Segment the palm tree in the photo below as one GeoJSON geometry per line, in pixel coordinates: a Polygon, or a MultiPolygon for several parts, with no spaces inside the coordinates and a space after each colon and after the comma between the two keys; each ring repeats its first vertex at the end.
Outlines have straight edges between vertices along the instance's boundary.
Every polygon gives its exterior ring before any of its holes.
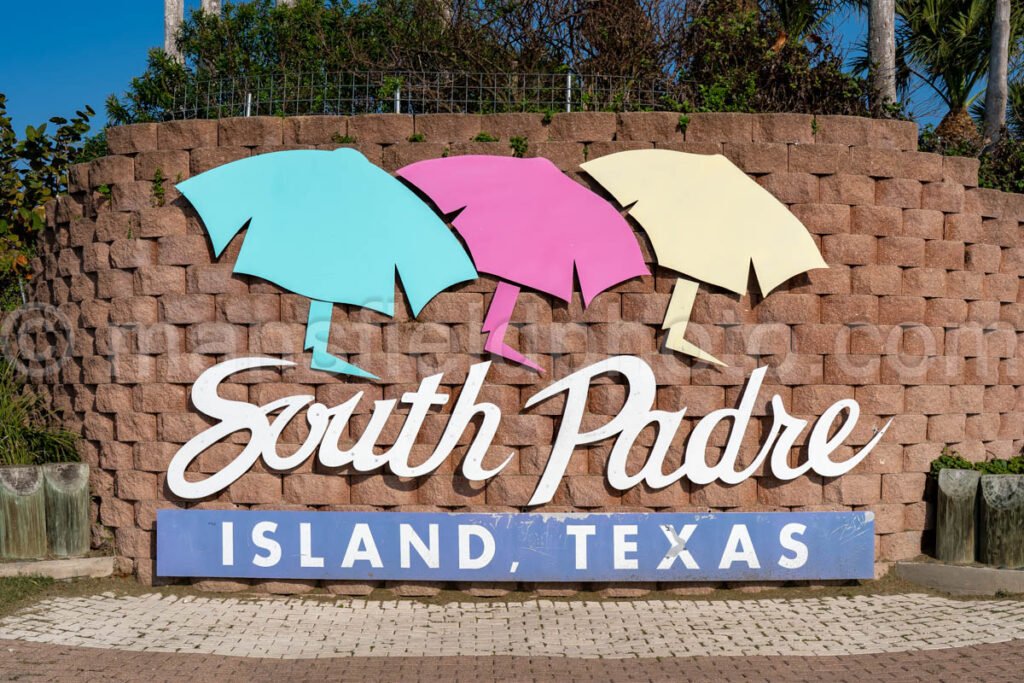
{"type": "Polygon", "coordinates": [[[878,109],[894,103],[897,97],[896,88],[895,0],[869,0],[869,31],[868,46],[869,68],[872,92],[877,101],[871,104],[878,109]]]}
{"type": "Polygon", "coordinates": [[[164,51],[171,57],[177,61],[183,61],[177,46],[177,36],[184,19],[184,0],[164,0],[164,51]]]}
{"type": "Polygon", "coordinates": [[[1024,82],[1020,81],[1010,82],[1008,89],[1008,101],[1007,124],[1011,132],[1018,137],[1024,137],[1024,82]]]}
{"type": "MultiPolygon", "coordinates": [[[[1016,138],[1024,138],[1024,80],[1010,81],[1007,90],[1007,100],[1005,126],[1016,138]]],[[[983,127],[986,119],[987,103],[982,100],[978,100],[970,108],[971,116],[979,127],[983,127]]]]}
{"type": "MultiPolygon", "coordinates": [[[[967,110],[978,96],[977,87],[985,78],[989,66],[992,24],[991,19],[994,0],[896,0],[896,11],[901,20],[898,30],[898,42],[907,70],[931,88],[948,107],[948,112],[935,131],[945,139],[978,140],[977,129],[967,110]]],[[[1019,10],[1012,12],[1010,23],[1010,49],[1015,47],[1015,37],[1021,36],[1022,14],[1019,10]]]]}
{"type": "Polygon", "coordinates": [[[1008,94],[1008,73],[1010,30],[1010,0],[996,0],[993,14],[988,81],[986,87],[984,128],[984,138],[990,144],[996,143],[1006,122],[1008,94]]]}
{"type": "Polygon", "coordinates": [[[776,20],[783,33],[779,40],[803,41],[809,39],[820,41],[818,35],[840,4],[840,0],[763,0],[760,4],[764,12],[776,20]]]}

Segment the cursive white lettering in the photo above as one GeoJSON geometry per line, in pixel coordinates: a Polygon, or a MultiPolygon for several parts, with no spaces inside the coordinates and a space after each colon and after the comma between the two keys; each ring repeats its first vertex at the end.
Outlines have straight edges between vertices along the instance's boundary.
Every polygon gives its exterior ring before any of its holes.
{"type": "MultiPolygon", "coordinates": [[[[687,410],[683,407],[676,411],[654,410],[657,382],[649,365],[636,356],[616,356],[581,369],[537,392],[524,404],[527,409],[564,392],[565,405],[551,451],[529,505],[550,503],[577,447],[615,437],[608,461],[607,480],[612,487],[623,491],[640,484],[658,490],[686,478],[699,485],[718,481],[736,485],[762,468],[779,480],[790,480],[812,471],[825,477],[840,477],[866,458],[884,435],[891,419],[853,456],[838,462],[830,458],[853,433],[860,415],[860,407],[853,399],[840,400],[825,410],[807,437],[807,460],[794,467],[789,464],[790,455],[809,422],[789,415],[777,394],[770,399],[771,424],[757,455],[744,467],[737,469],[741,447],[768,367],[754,369],[736,407],[717,409],[697,421],[686,444],[681,466],[666,474],[664,462],[687,410]],[[591,388],[597,377],[612,373],[622,376],[627,392],[623,408],[607,421],[586,431],[582,427],[591,388]],[[641,469],[632,475],[625,471],[628,459],[642,431],[654,426],[658,434],[641,469]],[[714,429],[727,420],[729,431],[721,457],[713,466],[706,462],[707,443],[714,429]]],[[[172,492],[185,499],[205,498],[223,491],[260,460],[273,472],[296,469],[316,452],[320,464],[331,469],[348,466],[361,473],[386,468],[400,477],[419,477],[434,471],[449,457],[473,420],[480,418],[462,464],[462,475],[472,481],[484,481],[496,475],[511,462],[512,452],[496,467],[486,468],[483,461],[501,424],[501,410],[492,403],[476,402],[491,362],[473,364],[433,453],[419,465],[410,464],[410,454],[428,412],[449,402],[450,396],[439,391],[442,374],[425,377],[417,390],[404,393],[400,402],[410,407],[396,441],[384,451],[376,444],[398,401],[394,399],[375,401],[371,417],[352,447],[344,448],[340,442],[362,397],[362,391],[335,407],[326,407],[309,394],[284,397],[261,406],[222,398],[217,392],[221,382],[234,373],[256,368],[292,366],[291,362],[266,358],[241,358],[225,361],[205,371],[193,386],[192,402],[199,411],[217,422],[184,444],[171,460],[166,481],[172,492]],[[188,478],[185,473],[207,449],[241,431],[252,435],[240,453],[221,470],[204,478],[188,478]],[[282,456],[277,449],[282,430],[304,410],[309,433],[294,453],[282,456]]],[[[422,547],[410,538],[419,553],[422,547]]]]}

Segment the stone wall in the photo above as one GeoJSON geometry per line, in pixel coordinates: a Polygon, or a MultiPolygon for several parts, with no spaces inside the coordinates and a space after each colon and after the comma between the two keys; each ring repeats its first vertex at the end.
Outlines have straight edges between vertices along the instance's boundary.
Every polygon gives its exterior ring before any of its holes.
{"type": "MultiPolygon", "coordinates": [[[[98,523],[111,530],[120,562],[146,582],[153,580],[155,512],[177,504],[163,485],[168,462],[179,446],[207,426],[189,405],[189,386],[203,370],[231,355],[273,355],[299,361],[284,372],[249,373],[226,387],[226,395],[260,404],[284,395],[311,393],[329,406],[366,391],[351,432],[361,433],[374,399],[397,398],[423,377],[444,371],[444,385],[460,386],[469,365],[484,359],[480,324],[495,281],[487,277],[441,294],[412,322],[401,298],[395,319],[337,305],[331,344],[386,381],[366,384],[309,370],[302,348],[308,300],[263,281],[230,273],[240,239],[216,260],[196,214],[174,189],[173,182],[248,155],[299,147],[336,148],[343,139],[390,172],[415,160],[468,153],[512,154],[511,137],[526,138],[526,156],[545,156],[576,178],[580,162],[619,150],[655,147],[728,156],[794,211],[814,236],[830,268],[793,279],[761,302],[759,295],[738,296],[702,284],[690,335],[731,367],[713,368],[663,349],[662,319],[674,278],[665,270],[601,294],[585,312],[578,297],[570,304],[523,292],[508,339],[549,370],[544,376],[498,360],[491,368],[482,397],[501,406],[505,417],[494,443],[519,455],[487,486],[460,480],[451,462],[429,477],[407,482],[388,474],[321,473],[308,464],[284,476],[257,467],[217,498],[192,505],[203,508],[523,510],[545,463],[560,405],[551,402],[523,412],[522,405],[538,388],[578,367],[616,353],[638,354],[650,363],[660,380],[659,409],[688,408],[688,424],[714,409],[733,406],[753,367],[770,365],[758,415],[771,392],[779,393],[792,413],[812,419],[838,398],[854,397],[863,408],[859,426],[841,453],[850,454],[892,415],[896,420],[872,455],[851,473],[832,481],[808,476],[784,483],[763,476],[734,486],[681,484],[662,490],[613,491],[604,481],[605,443],[576,454],[549,510],[874,510],[878,566],[920,554],[934,515],[926,496],[928,463],[948,444],[972,460],[1013,455],[1024,441],[1021,400],[1023,307],[1019,282],[1024,256],[1020,241],[1024,197],[977,188],[977,161],[917,152],[914,124],[833,116],[694,114],[685,122],[673,113],[577,113],[545,117],[538,114],[248,118],[132,125],[108,130],[111,156],[73,168],[70,193],[50,208],[50,227],[34,287],[35,301],[54,305],[74,334],[68,359],[36,374],[84,437],[82,453],[91,465],[98,523]],[[499,141],[473,142],[484,131],[499,141]]],[[[616,413],[625,390],[610,380],[594,392],[590,408],[596,416],[616,413]]],[[[202,460],[204,471],[217,471],[242,445],[231,442],[202,460]]],[[[436,438],[445,416],[429,416],[421,436],[425,446],[436,438]]],[[[762,419],[747,434],[748,459],[770,421],[762,419]]],[[[308,590],[302,582],[268,582],[257,587],[271,591],[308,590]]],[[[298,444],[303,430],[292,424],[284,439],[298,444]]],[[[359,592],[369,586],[336,584],[335,592],[359,592]]],[[[436,586],[408,585],[404,592],[435,590],[436,586]]]]}

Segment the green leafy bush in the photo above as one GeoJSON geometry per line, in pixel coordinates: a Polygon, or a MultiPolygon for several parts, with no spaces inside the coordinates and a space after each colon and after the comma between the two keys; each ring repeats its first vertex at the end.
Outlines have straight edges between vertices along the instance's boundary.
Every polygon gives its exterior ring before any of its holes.
{"type": "Polygon", "coordinates": [[[184,88],[189,79],[196,77],[182,65],[170,57],[160,49],[153,48],[148,52],[146,69],[141,76],[132,78],[129,88],[121,98],[111,94],[106,101],[108,120],[115,125],[137,122],[162,121],[167,117],[167,113],[173,104],[175,92],[180,88],[184,88]]]}
{"type": "Polygon", "coordinates": [[[520,158],[524,158],[529,148],[529,143],[527,138],[522,136],[512,136],[509,141],[514,157],[520,158]]]}
{"type": "Polygon", "coordinates": [[[939,457],[932,461],[930,468],[931,475],[937,476],[940,471],[944,469],[951,469],[970,470],[974,469],[974,464],[962,457],[957,451],[944,447],[939,457]]]}
{"type": "Polygon", "coordinates": [[[1024,139],[1005,133],[996,144],[980,157],[979,184],[982,187],[1017,193],[1024,193],[1024,139]]]}
{"type": "Polygon", "coordinates": [[[736,11],[737,4],[731,0],[711,0],[703,5],[688,27],[682,41],[683,58],[679,73],[680,89],[683,94],[678,101],[683,111],[790,112],[829,114],[871,115],[867,103],[867,86],[864,80],[844,71],[841,57],[818,35],[815,40],[802,41],[788,35],[776,12],[736,11]]]}
{"type": "Polygon", "coordinates": [[[1018,137],[1010,131],[1006,130],[995,145],[988,148],[983,148],[980,135],[973,139],[960,136],[949,139],[937,133],[935,127],[927,126],[921,131],[919,138],[919,147],[921,151],[936,153],[948,156],[959,156],[976,158],[980,161],[979,174],[979,187],[1017,193],[1024,193],[1024,138],[1018,137]]]}
{"type": "Polygon", "coordinates": [[[78,436],[56,426],[56,418],[46,407],[44,401],[28,387],[23,382],[12,365],[5,360],[0,360],[0,465],[30,465],[51,462],[72,462],[80,460],[76,448],[78,436]]]}
{"type": "MultiPolygon", "coordinates": [[[[270,0],[253,0],[249,2],[225,2],[219,14],[195,12],[186,17],[178,37],[178,47],[185,60],[183,65],[156,48],[149,53],[146,71],[132,81],[124,95],[111,95],[107,101],[109,119],[116,124],[170,119],[176,94],[187,88],[201,88],[211,80],[227,79],[241,86],[240,93],[251,92],[254,103],[279,102],[281,114],[325,113],[338,97],[377,98],[384,112],[392,111],[391,97],[403,84],[403,78],[392,75],[404,72],[473,73],[553,72],[563,65],[543,38],[561,17],[539,17],[527,7],[507,2],[468,4],[446,19],[437,3],[418,0],[372,0],[365,2],[302,0],[287,5],[270,0]],[[354,74],[335,90],[325,87],[324,75],[354,74]],[[383,80],[359,78],[356,73],[384,74],[383,80]]],[[[239,115],[239,101],[203,101],[203,116],[239,115]]]]}
{"type": "Polygon", "coordinates": [[[88,137],[84,138],[81,144],[72,157],[72,163],[76,164],[89,162],[102,157],[109,155],[109,150],[107,142],[105,129],[88,137]]]}
{"type": "MultiPolygon", "coordinates": [[[[45,224],[45,204],[66,190],[68,167],[80,159],[93,110],[87,107],[70,120],[59,117],[50,118],[55,130],[50,132],[47,124],[28,126],[22,139],[15,133],[6,109],[6,97],[0,92],[0,289],[4,292],[17,291],[21,278],[28,275],[28,264],[34,253],[36,241],[45,224]]],[[[99,141],[89,140],[87,153],[96,153],[101,145],[99,141]]],[[[5,302],[13,297],[3,296],[5,302]]],[[[19,297],[12,298],[20,303],[19,297]]]]}
{"type": "Polygon", "coordinates": [[[1008,459],[995,459],[976,463],[972,463],[964,458],[957,452],[945,446],[939,457],[932,461],[930,471],[933,476],[937,476],[940,471],[944,469],[972,470],[987,474],[1024,474],[1024,453],[1008,459]]]}
{"type": "Polygon", "coordinates": [[[982,148],[980,135],[967,137],[962,136],[948,137],[938,132],[935,126],[928,124],[922,128],[919,134],[918,147],[920,151],[941,154],[945,156],[955,156],[976,157],[981,154],[982,148]]]}
{"type": "Polygon", "coordinates": [[[829,5],[809,6],[806,16],[780,11],[778,3],[739,3],[723,0],[696,3],[685,0],[613,0],[529,2],[502,0],[457,5],[454,12],[444,12],[445,5],[421,0],[368,0],[361,2],[302,0],[286,5],[269,0],[224,3],[221,14],[191,13],[184,21],[177,42],[183,64],[158,49],[149,52],[147,68],[122,95],[107,98],[108,116],[113,123],[155,121],[184,116],[218,117],[241,114],[249,95],[257,112],[286,115],[359,111],[394,112],[393,94],[458,111],[543,111],[562,110],[568,69],[587,76],[573,90],[573,110],[628,110],[794,112],[868,115],[866,81],[843,71],[841,59],[818,26],[831,11],[829,5]]]}
{"type": "Polygon", "coordinates": [[[977,463],[975,469],[984,474],[1024,474],[1024,456],[1019,455],[1009,459],[995,459],[988,461],[977,463]]]}

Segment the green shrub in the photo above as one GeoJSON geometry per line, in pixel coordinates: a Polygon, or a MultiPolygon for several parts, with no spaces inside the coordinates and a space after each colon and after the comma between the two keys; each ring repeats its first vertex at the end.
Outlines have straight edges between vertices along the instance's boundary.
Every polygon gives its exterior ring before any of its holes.
{"type": "Polygon", "coordinates": [[[918,143],[921,151],[941,154],[945,156],[958,156],[976,158],[980,161],[979,174],[979,187],[1017,193],[1024,193],[1024,138],[1018,136],[1012,128],[1004,130],[997,144],[984,149],[980,133],[976,136],[960,136],[954,139],[948,139],[939,134],[933,126],[928,125],[921,130],[918,143]]]}
{"type": "MultiPolygon", "coordinates": [[[[36,241],[45,224],[45,204],[66,190],[69,165],[79,160],[93,111],[88,107],[70,120],[54,116],[47,124],[26,127],[24,137],[20,139],[13,129],[12,120],[7,114],[5,96],[0,92],[0,281],[17,289],[21,277],[28,275],[28,264],[34,253],[36,241]],[[48,130],[48,124],[53,124],[53,131],[48,130]]],[[[98,141],[86,145],[88,153],[95,153],[99,147],[98,141]]]]}
{"type": "Polygon", "coordinates": [[[512,149],[514,157],[521,158],[525,157],[528,150],[528,138],[521,136],[514,136],[509,139],[511,149],[512,149]]]}
{"type": "MultiPolygon", "coordinates": [[[[365,112],[394,112],[394,93],[406,96],[434,86],[418,81],[418,74],[450,74],[457,92],[470,95],[456,106],[472,112],[541,111],[548,124],[562,96],[562,76],[570,69],[588,77],[574,93],[573,110],[748,111],[870,115],[865,80],[846,72],[827,35],[806,22],[794,33],[789,13],[776,11],[772,5],[724,0],[690,3],[685,0],[609,1],[578,3],[495,2],[471,3],[446,16],[436,3],[413,0],[375,0],[368,3],[302,0],[287,5],[268,0],[224,3],[220,14],[189,13],[176,40],[183,64],[156,48],[149,53],[146,71],[132,80],[126,93],[107,98],[108,117],[113,124],[162,120],[183,115],[210,118],[241,115],[248,94],[257,114],[348,114],[353,105],[365,112]],[[506,74],[485,86],[459,80],[468,74],[506,74]],[[513,74],[549,74],[551,78],[516,80],[513,74]],[[474,91],[482,86],[488,94],[476,101],[474,91]]],[[[820,4],[809,11],[822,20],[832,9],[820,4]]],[[[447,106],[443,89],[436,104],[447,106]]]]}
{"type": "Polygon", "coordinates": [[[922,128],[919,134],[918,146],[920,151],[940,154],[946,156],[955,156],[976,157],[981,154],[982,148],[979,137],[970,137],[958,136],[954,138],[948,138],[940,134],[933,125],[929,124],[922,128]]]}
{"type": "Polygon", "coordinates": [[[711,0],[701,5],[682,38],[682,58],[679,71],[679,93],[674,96],[684,111],[711,112],[793,112],[821,114],[871,115],[867,103],[868,89],[865,80],[844,71],[842,59],[825,40],[780,40],[786,33],[773,12],[737,11],[734,0],[711,0]]]}
{"type": "Polygon", "coordinates": [[[972,470],[987,474],[1024,474],[1024,454],[1020,454],[1008,459],[995,459],[976,463],[972,463],[964,458],[956,451],[945,446],[938,458],[932,461],[930,471],[933,476],[937,476],[940,471],[944,469],[972,470]]]}
{"type": "Polygon", "coordinates": [[[977,463],[974,468],[983,474],[1024,474],[1024,456],[1019,455],[1009,459],[995,459],[988,461],[977,463]]]}
{"type": "Polygon", "coordinates": [[[931,475],[937,476],[940,471],[944,469],[953,469],[970,470],[974,469],[974,464],[962,457],[958,452],[944,446],[939,457],[932,461],[930,468],[931,475]]]}
{"type": "Polygon", "coordinates": [[[482,132],[478,134],[473,138],[473,142],[498,142],[499,138],[492,135],[486,132],[482,132]]]}
{"type": "Polygon", "coordinates": [[[51,462],[72,462],[80,460],[76,448],[78,437],[73,433],[55,426],[56,418],[46,407],[43,399],[25,385],[12,365],[5,360],[0,360],[0,465],[30,465],[51,462]]]}
{"type": "Polygon", "coordinates": [[[165,183],[166,179],[161,168],[158,167],[155,171],[151,189],[153,203],[158,207],[163,207],[166,202],[166,190],[165,183]]]}
{"type": "Polygon", "coordinates": [[[85,138],[84,138],[80,146],[74,154],[71,161],[76,164],[89,162],[102,157],[109,155],[109,150],[107,142],[105,129],[96,134],[85,138]]]}
{"type": "Polygon", "coordinates": [[[986,188],[997,189],[1009,192],[1024,193],[1024,141],[1005,132],[998,143],[980,157],[981,163],[979,173],[979,186],[986,188]]]}

